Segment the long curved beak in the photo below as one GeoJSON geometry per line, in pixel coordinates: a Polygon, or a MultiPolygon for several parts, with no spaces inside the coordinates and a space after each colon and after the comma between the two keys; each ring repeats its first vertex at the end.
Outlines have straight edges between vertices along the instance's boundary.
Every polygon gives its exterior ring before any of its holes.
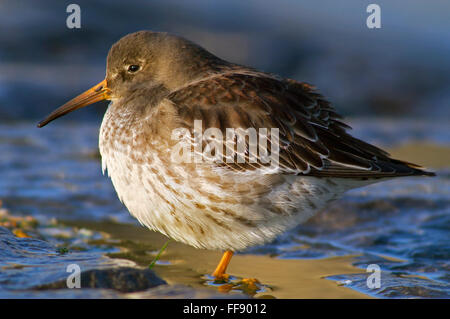
{"type": "Polygon", "coordinates": [[[66,114],[81,108],[97,102],[102,100],[106,100],[110,99],[110,94],[111,92],[107,85],[106,79],[94,86],[88,90],[69,101],[48,115],[45,119],[38,123],[38,128],[42,127],[46,125],[50,122],[66,114]]]}

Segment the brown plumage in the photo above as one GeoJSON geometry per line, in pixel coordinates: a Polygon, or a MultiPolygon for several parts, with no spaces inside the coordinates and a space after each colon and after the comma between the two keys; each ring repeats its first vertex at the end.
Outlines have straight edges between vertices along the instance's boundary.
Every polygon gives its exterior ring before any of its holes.
{"type": "MultiPolygon", "coordinates": [[[[112,100],[103,120],[99,143],[103,166],[107,169],[119,197],[135,217],[143,224],[168,236],[196,247],[233,251],[269,241],[282,232],[309,218],[313,213],[351,188],[363,186],[387,178],[415,175],[435,175],[422,169],[417,165],[391,158],[387,152],[351,136],[348,132],[349,126],[342,122],[342,118],[324,97],[308,84],[299,82],[224,61],[188,40],[165,33],[142,31],[128,35],[113,45],[108,55],[106,79],[96,86],[57,109],[38,125],[42,126],[71,111],[103,99],[112,100]],[[224,142],[225,149],[231,148],[245,158],[244,162],[220,162],[209,160],[203,155],[203,162],[176,162],[172,159],[177,143],[171,136],[175,129],[184,129],[194,138],[188,141],[195,150],[195,124],[200,119],[202,133],[211,128],[216,128],[225,140],[228,129],[278,129],[279,143],[271,137],[261,150],[270,152],[279,146],[279,155],[275,170],[267,171],[270,164],[262,160],[262,152],[257,152],[256,161],[251,162],[250,137],[246,138],[242,151],[224,142]]],[[[231,257],[228,251],[214,274],[222,275],[231,257]]],[[[200,142],[204,147],[211,141],[204,137],[200,142]]]]}
{"type": "MultiPolygon", "coordinates": [[[[374,178],[416,175],[434,175],[433,173],[422,171],[420,166],[391,158],[388,153],[372,145],[351,136],[347,131],[350,127],[342,122],[342,118],[330,104],[308,84],[289,79],[282,79],[270,74],[253,71],[244,67],[233,66],[216,74],[194,82],[169,94],[166,98],[172,102],[183,126],[193,131],[193,118],[202,120],[205,128],[216,127],[222,131],[225,138],[225,128],[280,128],[280,164],[286,173],[294,173],[321,177],[374,178]]],[[[253,169],[259,165],[252,165],[228,166],[235,169],[253,169]]]]}

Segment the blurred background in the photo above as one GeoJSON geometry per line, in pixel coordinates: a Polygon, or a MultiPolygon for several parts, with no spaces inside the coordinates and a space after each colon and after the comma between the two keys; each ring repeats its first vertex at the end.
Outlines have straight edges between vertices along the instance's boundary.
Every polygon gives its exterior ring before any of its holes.
{"type": "MultiPolygon", "coordinates": [[[[345,115],[372,115],[410,117],[450,117],[450,3],[445,0],[424,1],[420,0],[380,0],[382,29],[368,29],[366,25],[366,8],[372,1],[352,0],[341,2],[331,0],[311,1],[284,0],[280,1],[223,1],[193,0],[189,1],[159,0],[148,1],[128,0],[125,6],[120,0],[75,1],[81,8],[81,29],[67,29],[66,24],[66,7],[73,2],[44,0],[37,3],[27,0],[1,0],[0,6],[0,121],[36,120],[71,97],[103,79],[105,71],[105,59],[110,46],[125,34],[144,29],[172,32],[198,43],[224,59],[314,84],[345,115]]],[[[95,116],[97,120],[104,109],[93,107],[71,115],[72,119],[95,116]]]]}
{"type": "MultiPolygon", "coordinates": [[[[110,46],[126,34],[144,29],[169,32],[184,36],[224,59],[312,84],[332,103],[354,129],[353,134],[388,150],[396,157],[426,166],[438,174],[435,178],[402,178],[351,191],[307,222],[266,245],[255,247],[234,257],[229,270],[235,276],[257,277],[262,283],[276,288],[261,288],[255,296],[266,294],[286,298],[348,298],[359,297],[402,298],[450,298],[450,2],[446,0],[318,0],[243,1],[179,0],[128,1],[110,0],[0,0],[0,298],[18,297],[75,298],[129,297],[116,289],[69,289],[54,291],[60,281],[65,283],[67,264],[76,263],[84,270],[104,271],[122,265],[147,267],[166,238],[141,227],[119,201],[109,179],[102,176],[98,146],[98,131],[107,102],[75,112],[41,129],[35,125],[55,108],[102,80],[105,75],[105,61],[110,46]],[[382,267],[382,287],[375,291],[366,286],[366,266],[374,263],[382,267]],[[381,29],[368,29],[366,8],[373,1],[381,7],[381,29]],[[66,7],[73,2],[81,6],[81,29],[68,29],[66,7]],[[254,263],[255,253],[261,262],[254,263]]],[[[153,270],[167,282],[187,285],[186,290],[172,290],[172,283],[163,289],[132,297],[174,297],[191,298],[198,295],[198,289],[209,285],[204,277],[215,265],[221,253],[200,251],[172,242],[153,270]]],[[[214,298],[217,286],[200,296],[214,298]]]]}

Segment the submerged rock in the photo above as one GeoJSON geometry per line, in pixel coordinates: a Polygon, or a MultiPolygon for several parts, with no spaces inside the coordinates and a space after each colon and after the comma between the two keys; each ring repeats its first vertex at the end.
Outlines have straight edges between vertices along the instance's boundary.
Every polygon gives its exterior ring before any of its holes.
{"type": "MultiPolygon", "coordinates": [[[[112,289],[123,293],[143,291],[157,286],[167,284],[164,280],[160,278],[150,269],[142,269],[127,267],[119,267],[121,268],[101,269],[96,269],[85,271],[81,273],[81,288],[112,289]]],[[[35,287],[35,289],[42,290],[67,288],[67,284],[65,280],[35,287]]]]}

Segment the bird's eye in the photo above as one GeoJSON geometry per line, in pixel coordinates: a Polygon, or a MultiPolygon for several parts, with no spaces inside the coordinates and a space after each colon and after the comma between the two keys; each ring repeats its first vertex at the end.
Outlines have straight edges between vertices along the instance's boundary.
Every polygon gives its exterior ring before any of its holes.
{"type": "Polygon", "coordinates": [[[134,73],[138,71],[140,68],[140,66],[138,65],[130,65],[128,68],[128,72],[130,73],[134,73]]]}

